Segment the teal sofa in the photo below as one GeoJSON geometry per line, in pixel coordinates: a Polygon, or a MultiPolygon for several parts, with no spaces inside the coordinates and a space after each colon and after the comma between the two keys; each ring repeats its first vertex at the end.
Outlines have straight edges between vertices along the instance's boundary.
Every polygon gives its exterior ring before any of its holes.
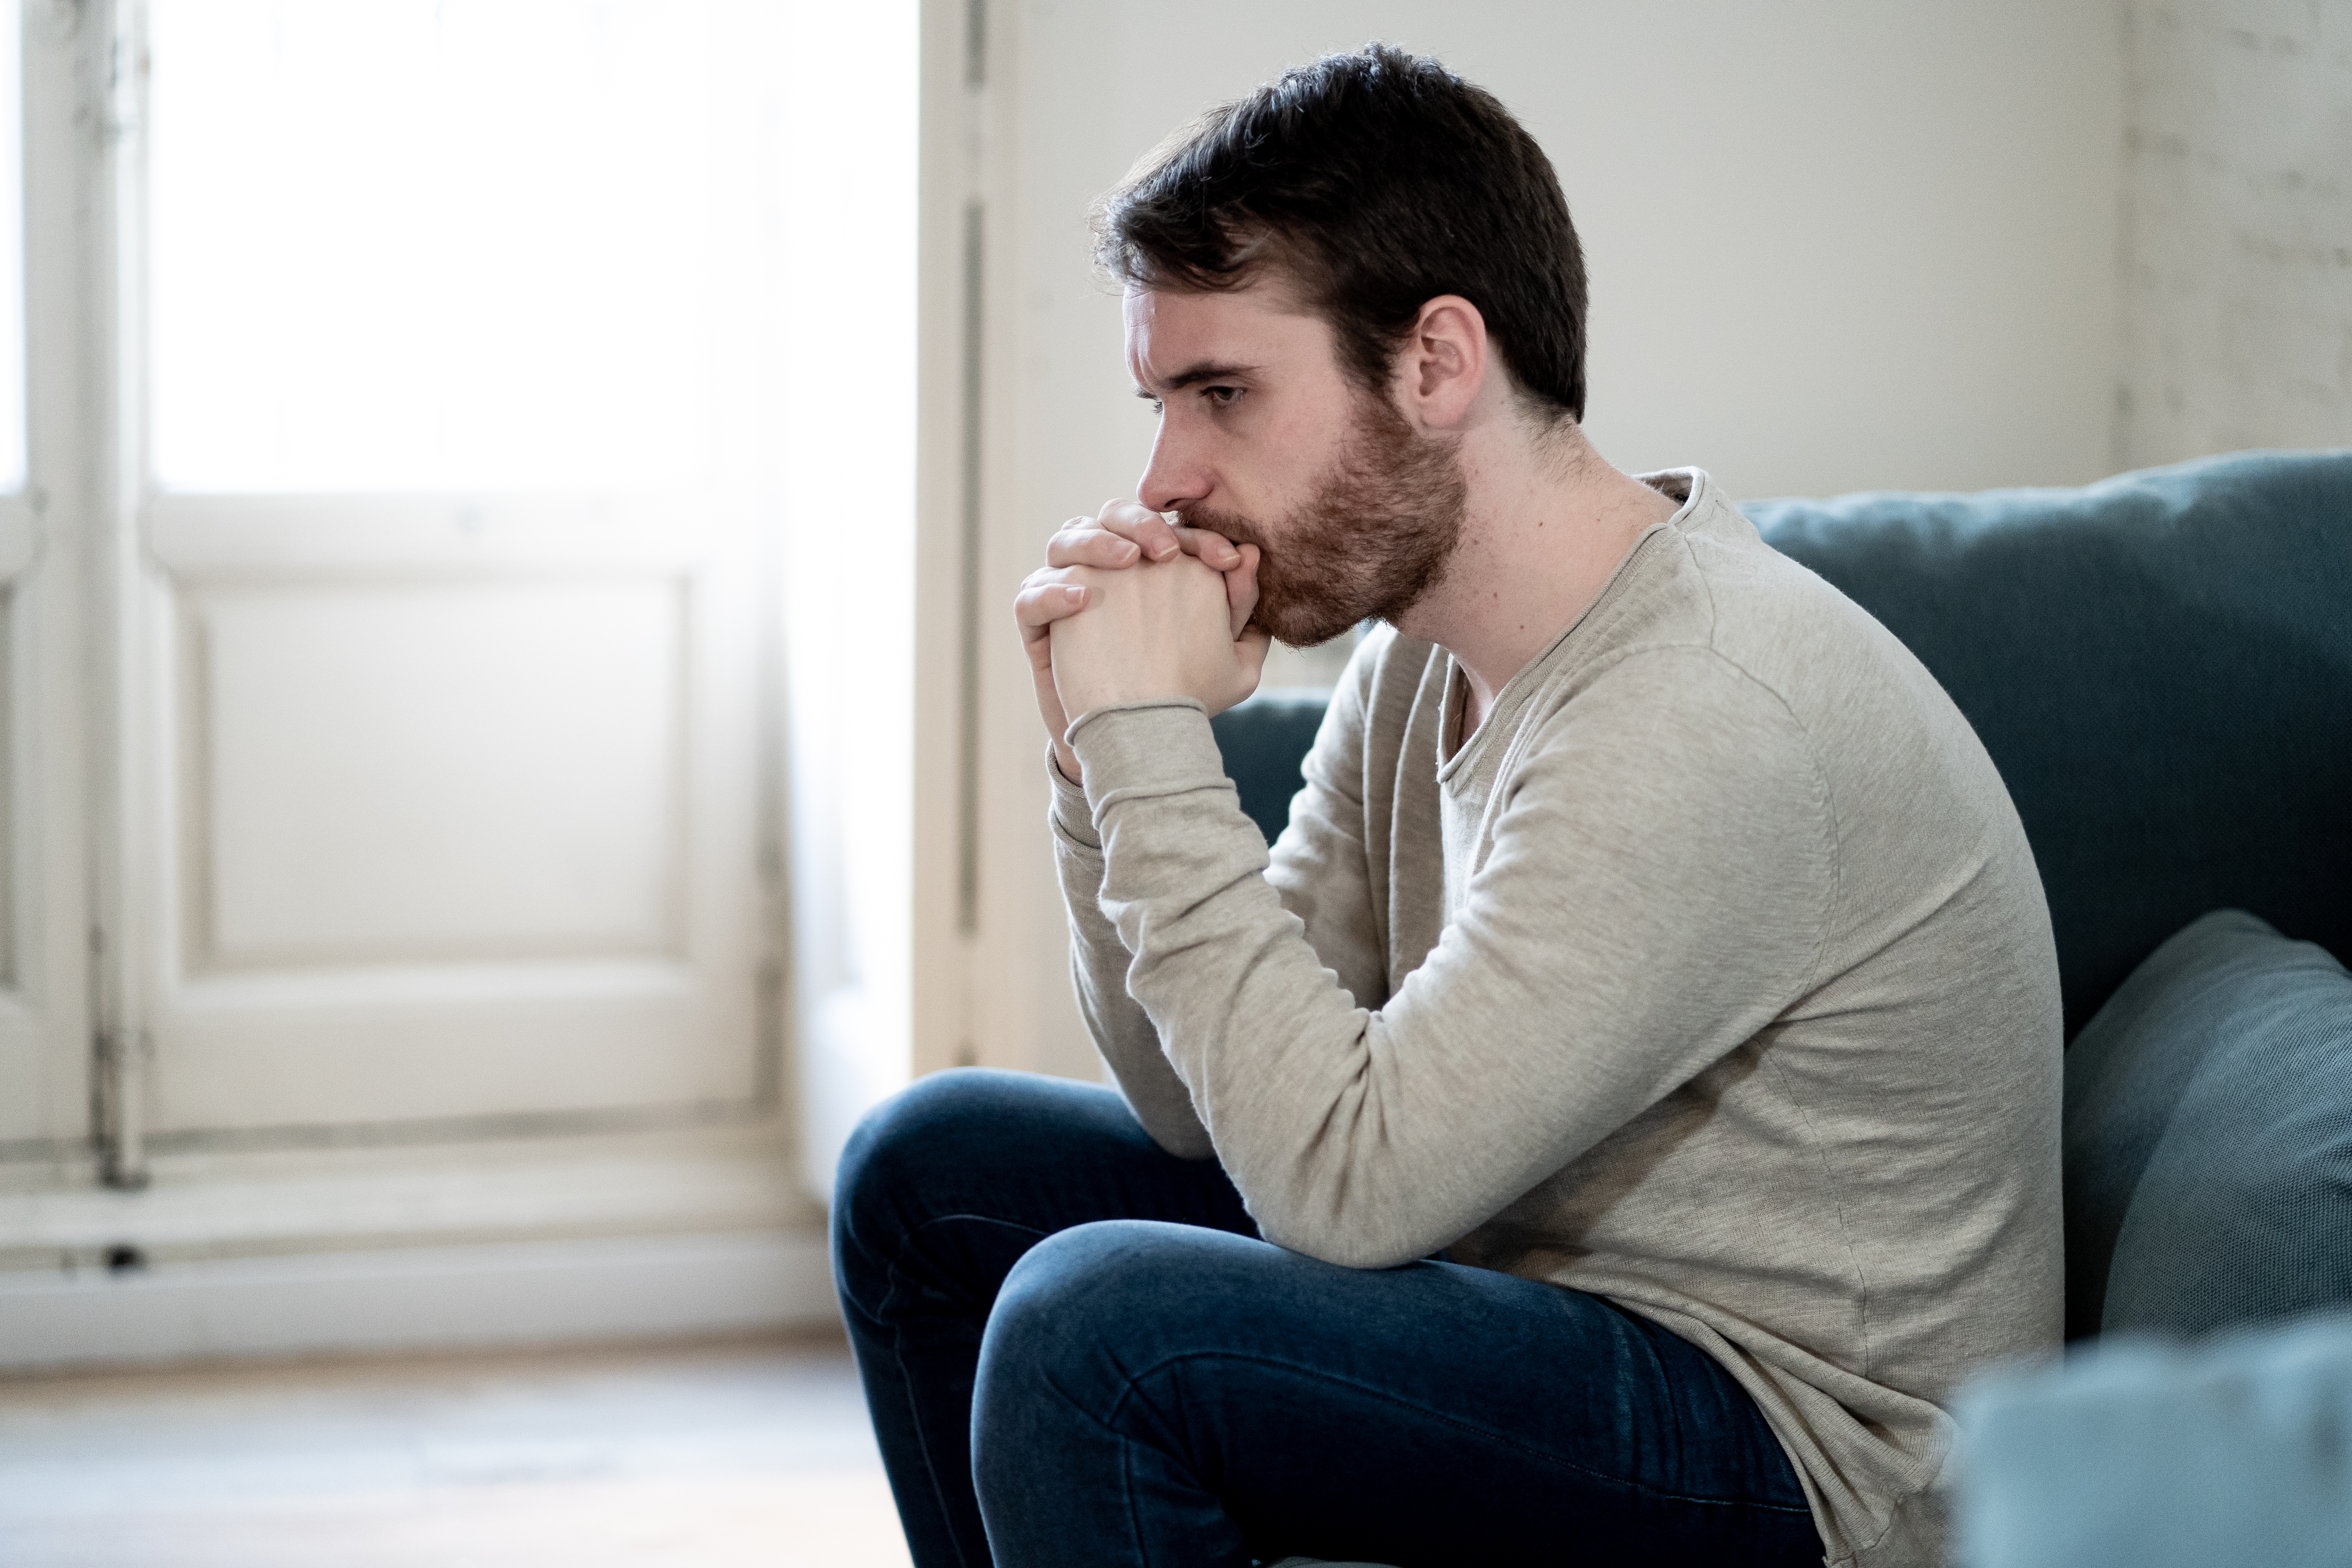
{"type": "MultiPolygon", "coordinates": [[[[2137,1416],[2084,1426],[2074,1376],[2095,1380],[2109,1412],[2143,1409],[2114,1393],[2137,1378],[2146,1407],[2180,1420],[2204,1396],[2218,1414],[2270,1363],[2263,1342],[2210,1352],[2256,1368],[2233,1382],[2204,1360],[2113,1349],[2130,1335],[2231,1333],[2352,1308],[2352,451],[2239,454],[2121,476],[2084,488],[1762,500],[1744,508],[1769,542],[1832,583],[1892,629],[1936,675],[1976,729],[2010,788],[2033,847],[2053,915],[2068,1040],[2066,1126],[2069,1338],[2121,1357],[1999,1385],[1980,1436],[1989,1447],[1963,1518],[2003,1521],[1969,1538],[1976,1568],[2207,1562],[2143,1554],[2157,1528],[2102,1556],[2092,1504],[2143,1523],[2263,1489],[2158,1485],[2166,1466],[2133,1457],[2160,1436],[2137,1416]],[[2022,1543],[2058,1542],[2073,1555],[2036,1555],[2022,1543]]],[[[2313,1514],[2273,1502],[2247,1511],[2250,1522],[2337,1519],[2341,1535],[2313,1557],[2294,1542],[2250,1536],[2234,1562],[2352,1562],[2352,1395],[2334,1429],[2311,1410],[2276,1424],[2215,1421],[2238,1465],[2336,1489],[2313,1514]]],[[[1324,703],[1318,693],[1266,693],[1215,721],[1243,806],[1272,837],[1279,832],[1324,703]]],[[[2352,1334],[2303,1329],[2285,1363],[2303,1370],[2340,1354],[2339,1387],[2352,1391],[2352,1334]]]]}

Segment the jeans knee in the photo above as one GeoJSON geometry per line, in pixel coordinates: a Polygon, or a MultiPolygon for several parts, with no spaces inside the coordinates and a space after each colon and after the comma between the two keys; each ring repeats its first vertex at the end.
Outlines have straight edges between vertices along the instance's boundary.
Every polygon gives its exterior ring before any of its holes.
{"type": "Polygon", "coordinates": [[[983,1134],[993,1121],[995,1102],[1002,1098],[1002,1086],[991,1081],[1009,1075],[964,1068],[924,1077],[867,1111],[847,1140],[836,1167],[835,1206],[836,1229],[844,1218],[888,1202],[910,1186],[923,1186],[925,1173],[966,1157],[976,1137],[983,1134]]]}
{"type": "Polygon", "coordinates": [[[973,1388],[973,1470],[985,1510],[1013,1508],[1035,1489],[1041,1464],[1049,1470],[1067,1458],[1070,1442],[1089,1443],[1108,1426],[1149,1445],[1168,1438],[1159,1398],[1130,1396],[1190,1363],[1196,1352],[1224,1350],[1238,1328],[1237,1295],[1226,1287],[1252,1272],[1249,1253],[1276,1251],[1263,1241],[1202,1227],[1159,1222],[1117,1220],[1075,1226],[1040,1241],[1010,1271],[987,1321],[973,1388]]]}
{"type": "Polygon", "coordinates": [[[927,1195],[955,1181],[984,1155],[982,1145],[991,1139],[1002,1087],[989,1080],[1013,1076],[979,1069],[957,1069],[926,1077],[867,1111],[847,1141],[838,1162],[830,1219],[835,1271],[845,1287],[876,1272],[928,1210],[927,1195]]]}
{"type": "Polygon", "coordinates": [[[1003,1374],[1022,1375],[1066,1360],[1107,1353],[1109,1363],[1127,1364],[1148,1342],[1183,1337],[1181,1321],[1200,1305],[1199,1285],[1223,1256],[1265,1244],[1198,1226],[1153,1221],[1113,1220],[1081,1225],[1047,1237],[1030,1249],[1008,1275],[991,1315],[983,1345],[983,1376],[992,1363],[1003,1374]]]}

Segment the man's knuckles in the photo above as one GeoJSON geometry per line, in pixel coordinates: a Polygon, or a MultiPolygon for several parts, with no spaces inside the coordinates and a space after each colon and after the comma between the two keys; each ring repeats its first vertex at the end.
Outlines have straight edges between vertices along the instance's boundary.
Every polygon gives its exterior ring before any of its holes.
{"type": "Polygon", "coordinates": [[[1066,531],[1056,534],[1049,542],[1046,555],[1048,566],[1078,566],[1119,567],[1134,563],[1139,558],[1139,546],[1108,531],[1088,527],[1084,530],[1066,531]]]}
{"type": "Polygon", "coordinates": [[[1194,619],[1223,621],[1227,612],[1223,575],[1190,556],[1179,556],[1165,562],[1146,562],[1140,568],[1112,569],[1078,565],[1062,569],[1057,577],[1087,589],[1087,607],[1108,620],[1182,624],[1194,619]]]}
{"type": "Polygon", "coordinates": [[[1032,571],[1022,582],[1020,594],[1026,595],[1039,588],[1069,581],[1071,574],[1076,567],[1049,565],[1032,571]]]}
{"type": "Polygon", "coordinates": [[[1106,503],[1095,521],[1100,529],[1135,542],[1148,559],[1161,560],[1170,557],[1181,548],[1176,530],[1160,514],[1132,500],[1116,499],[1106,503]]]}

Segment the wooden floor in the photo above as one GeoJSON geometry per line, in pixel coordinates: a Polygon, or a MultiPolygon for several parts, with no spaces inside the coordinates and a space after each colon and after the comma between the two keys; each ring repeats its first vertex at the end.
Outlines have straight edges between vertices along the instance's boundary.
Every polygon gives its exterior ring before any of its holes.
{"type": "Polygon", "coordinates": [[[0,1382],[0,1565],[23,1568],[619,1568],[693,1564],[697,1568],[904,1568],[908,1562],[846,1350],[840,1342],[802,1339],[668,1349],[605,1350],[89,1375],[0,1382]]]}

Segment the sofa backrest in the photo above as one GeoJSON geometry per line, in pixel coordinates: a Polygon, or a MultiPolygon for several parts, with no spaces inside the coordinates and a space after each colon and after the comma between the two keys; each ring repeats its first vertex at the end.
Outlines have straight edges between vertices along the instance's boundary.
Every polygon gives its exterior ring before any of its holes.
{"type": "MultiPolygon", "coordinates": [[[[1886,625],[1936,675],[1977,730],[2011,790],[2037,857],[2055,926],[2069,1037],[2158,943],[2207,910],[2238,907],[2352,963],[2352,452],[2242,454],[2121,476],[2087,487],[1958,494],[1864,493],[1822,500],[1767,500],[1744,508],[1771,543],[1832,582],[1886,625]]],[[[1282,824],[1322,704],[1291,692],[1253,700],[1216,721],[1244,805],[1273,837],[1282,824]]]]}
{"type": "Polygon", "coordinates": [[[1744,509],[1773,545],[1819,573],[1877,617],[1922,659],[1973,724],[2009,786],[2034,849],[2055,928],[2069,1038],[2145,957],[2193,918],[2217,908],[2246,909],[2288,934],[2352,958],[2352,452],[2240,454],[2125,475],[2078,489],[2008,489],[1969,495],[1876,494],[1752,503],[1744,509]]]}
{"type": "Polygon", "coordinates": [[[1320,689],[1299,688],[1267,689],[1212,720],[1228,775],[1235,784],[1243,810],[1254,818],[1270,845],[1287,823],[1291,801],[1302,784],[1302,764],[1328,707],[1326,695],[1320,689]]]}

